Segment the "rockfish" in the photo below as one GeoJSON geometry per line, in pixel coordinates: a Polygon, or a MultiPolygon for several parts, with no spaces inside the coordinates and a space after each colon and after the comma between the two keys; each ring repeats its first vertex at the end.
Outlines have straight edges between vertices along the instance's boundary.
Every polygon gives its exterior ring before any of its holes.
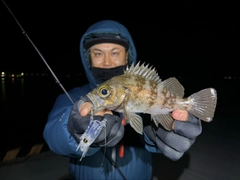
{"type": "Polygon", "coordinates": [[[193,94],[188,97],[184,98],[184,88],[174,76],[163,81],[160,78],[155,68],[149,67],[149,64],[145,65],[139,62],[136,66],[132,65],[126,69],[122,75],[116,76],[104,82],[87,94],[87,96],[90,100],[92,104],[92,112],[93,114],[104,109],[106,109],[118,112],[123,113],[123,116],[135,131],[142,134],[143,130],[143,124],[142,119],[139,113],[143,113],[150,114],[152,119],[158,128],[159,123],[167,130],[171,131],[173,122],[174,120],[171,115],[171,112],[176,109],[185,110],[202,120],[206,122],[211,122],[213,118],[217,101],[217,91],[213,88],[207,88],[193,94]]]}

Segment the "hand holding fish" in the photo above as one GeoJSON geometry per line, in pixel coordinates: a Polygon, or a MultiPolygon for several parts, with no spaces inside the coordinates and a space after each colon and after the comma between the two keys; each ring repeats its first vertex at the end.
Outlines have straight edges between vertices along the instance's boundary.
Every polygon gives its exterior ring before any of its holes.
{"type": "Polygon", "coordinates": [[[202,131],[201,120],[190,114],[185,111],[177,110],[176,109],[173,113],[173,117],[177,118],[174,122],[173,131],[170,131],[166,130],[160,126],[158,128],[153,122],[152,125],[151,125],[144,127],[144,131],[147,136],[147,138],[145,135],[145,139],[148,143],[152,143],[148,140],[154,142],[155,146],[167,157],[174,161],[180,159],[183,155],[192,145],[195,141],[196,137],[200,135],[202,131]],[[176,114],[181,114],[178,119],[176,114]],[[185,120],[186,116],[188,116],[188,120],[185,120]]]}
{"type": "MultiPolygon", "coordinates": [[[[158,148],[159,149],[160,149],[165,156],[173,160],[177,160],[178,159],[183,155],[185,151],[189,149],[192,144],[194,143],[195,139],[201,132],[201,124],[200,120],[193,116],[188,114],[188,111],[184,110],[175,110],[172,112],[172,116],[175,120],[172,126],[173,131],[167,131],[160,127],[156,128],[155,124],[153,124],[144,128],[144,131],[150,140],[154,142],[158,148]],[[190,119],[189,121],[189,117],[190,115],[190,119]]],[[[92,104],[88,102],[84,102],[80,107],[79,109],[79,113],[83,116],[89,116],[90,113],[92,108],[92,104]]],[[[108,113],[110,114],[113,112],[106,110],[102,110],[95,114],[96,115],[103,116],[108,113]]],[[[120,118],[119,121],[120,123],[120,118]]]]}
{"type": "Polygon", "coordinates": [[[81,137],[85,132],[90,124],[91,120],[96,120],[100,122],[105,121],[106,121],[106,125],[103,129],[99,135],[91,145],[94,147],[111,146],[113,146],[117,144],[121,139],[124,134],[124,128],[121,124],[121,121],[119,117],[112,114],[112,112],[108,110],[104,110],[97,113],[92,116],[90,112],[90,115],[89,113],[91,110],[91,104],[87,101],[89,101],[87,97],[81,97],[81,99],[75,103],[71,112],[68,123],[68,129],[69,133],[73,136],[77,143],[79,143],[82,137],[81,137]]]}

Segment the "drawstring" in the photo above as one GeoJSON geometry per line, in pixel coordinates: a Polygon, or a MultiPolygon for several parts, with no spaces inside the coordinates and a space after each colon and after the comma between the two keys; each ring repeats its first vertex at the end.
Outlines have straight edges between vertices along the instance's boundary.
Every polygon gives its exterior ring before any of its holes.
{"type": "MultiPolygon", "coordinates": [[[[122,138],[120,142],[119,153],[119,157],[122,158],[124,157],[124,138],[122,138]]],[[[122,125],[125,126],[126,126],[126,120],[124,117],[122,120],[122,125]]]]}

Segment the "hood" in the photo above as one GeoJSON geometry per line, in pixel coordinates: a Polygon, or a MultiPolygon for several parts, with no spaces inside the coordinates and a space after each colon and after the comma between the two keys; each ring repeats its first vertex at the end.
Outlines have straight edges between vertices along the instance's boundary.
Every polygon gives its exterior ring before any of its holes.
{"type": "Polygon", "coordinates": [[[136,64],[136,59],[137,55],[135,46],[131,36],[129,32],[126,28],[126,27],[119,23],[115,21],[109,20],[104,20],[96,23],[89,27],[82,37],[80,43],[80,54],[83,66],[87,77],[90,84],[91,88],[95,88],[98,85],[92,74],[90,67],[89,57],[88,55],[88,51],[84,49],[84,43],[86,39],[90,39],[93,35],[93,34],[100,33],[108,33],[116,35],[118,35],[129,42],[128,56],[128,65],[131,65],[132,63],[136,64]]]}

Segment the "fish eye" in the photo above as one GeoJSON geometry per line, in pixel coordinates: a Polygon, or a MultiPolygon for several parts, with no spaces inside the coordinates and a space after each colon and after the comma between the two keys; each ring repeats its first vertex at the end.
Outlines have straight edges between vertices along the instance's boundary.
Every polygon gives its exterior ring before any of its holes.
{"type": "Polygon", "coordinates": [[[83,140],[84,143],[87,143],[88,141],[85,137],[83,140]]]}
{"type": "Polygon", "coordinates": [[[101,95],[107,95],[108,92],[107,89],[102,89],[101,93],[103,94],[101,95]]]}
{"type": "Polygon", "coordinates": [[[104,85],[100,87],[99,92],[100,96],[106,98],[104,97],[108,97],[110,94],[110,87],[108,85],[104,85]]]}

